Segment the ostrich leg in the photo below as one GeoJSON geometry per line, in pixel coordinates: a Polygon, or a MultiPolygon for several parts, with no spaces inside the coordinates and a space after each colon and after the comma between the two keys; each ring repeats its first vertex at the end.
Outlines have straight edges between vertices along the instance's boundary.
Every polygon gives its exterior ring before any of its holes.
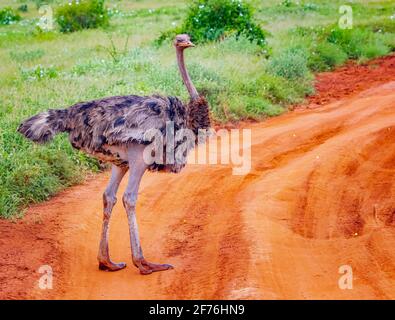
{"type": "Polygon", "coordinates": [[[112,173],[110,181],[103,195],[103,204],[104,208],[103,221],[102,231],[100,245],[98,254],[99,268],[100,270],[111,271],[116,271],[122,269],[126,267],[126,263],[114,263],[110,260],[109,253],[108,241],[109,229],[109,224],[111,216],[112,210],[117,200],[116,195],[119,185],[122,179],[127,171],[127,168],[121,168],[113,165],[112,169],[112,173]]]}
{"type": "Polygon", "coordinates": [[[124,207],[125,207],[128,219],[133,263],[139,269],[141,274],[145,275],[150,274],[153,272],[166,270],[174,268],[170,265],[166,264],[156,264],[147,262],[144,258],[140,242],[137,222],[136,217],[136,204],[140,182],[143,175],[147,168],[147,166],[143,159],[143,151],[145,146],[141,145],[128,149],[129,165],[130,170],[129,175],[129,180],[123,199],[124,207]]]}

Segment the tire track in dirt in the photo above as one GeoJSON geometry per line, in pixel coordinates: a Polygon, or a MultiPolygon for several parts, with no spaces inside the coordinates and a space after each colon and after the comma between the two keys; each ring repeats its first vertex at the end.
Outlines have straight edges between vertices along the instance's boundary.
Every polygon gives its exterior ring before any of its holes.
{"type": "Polygon", "coordinates": [[[187,179],[192,182],[192,189],[197,189],[196,193],[192,193],[189,197],[198,201],[193,201],[184,209],[185,213],[177,223],[171,226],[168,232],[170,236],[166,246],[170,257],[179,255],[183,262],[180,277],[176,279],[171,284],[167,290],[169,297],[185,299],[213,299],[219,296],[228,297],[235,288],[242,287],[245,280],[246,272],[248,268],[247,264],[240,264],[239,261],[247,261],[249,257],[248,237],[245,233],[241,213],[240,204],[237,200],[237,195],[254,176],[236,177],[232,176],[229,168],[220,168],[212,171],[209,177],[209,181],[203,180],[201,185],[198,178],[191,177],[187,179]],[[210,290],[202,290],[202,287],[210,288],[210,290]],[[190,279],[187,283],[184,279],[190,279]]]}
{"type": "MultiPolygon", "coordinates": [[[[247,202],[244,211],[252,215],[249,227],[257,243],[271,243],[269,257],[254,256],[261,271],[253,277],[261,280],[257,287],[266,289],[266,294],[263,290],[256,296],[262,298],[390,298],[394,299],[395,277],[393,266],[395,255],[390,248],[395,239],[393,217],[395,210],[395,127],[394,82],[348,100],[348,110],[341,106],[323,114],[321,119],[313,118],[314,126],[335,125],[345,116],[348,122],[338,134],[329,137],[304,153],[294,152],[292,157],[257,180],[245,192],[245,196],[257,199],[256,203],[247,202]],[[354,290],[340,290],[337,285],[339,275],[338,268],[345,263],[353,267],[355,279],[354,290]],[[358,122],[349,117],[348,111],[368,109],[371,111],[357,114],[358,122]],[[338,115],[331,118],[330,113],[338,115]]],[[[301,122],[299,117],[290,114],[287,125],[290,129],[294,118],[302,126],[311,129],[309,121],[301,122]]],[[[291,130],[284,137],[283,143],[290,151],[294,143],[291,130]]],[[[256,158],[265,158],[262,154],[256,158]]]]}

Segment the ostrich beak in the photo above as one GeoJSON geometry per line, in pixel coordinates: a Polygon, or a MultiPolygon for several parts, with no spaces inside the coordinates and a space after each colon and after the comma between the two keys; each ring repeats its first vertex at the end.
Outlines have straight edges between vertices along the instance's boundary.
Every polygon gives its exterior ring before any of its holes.
{"type": "Polygon", "coordinates": [[[195,47],[195,46],[192,42],[188,40],[189,41],[186,41],[177,45],[180,47],[182,47],[186,48],[191,47],[195,47]]]}

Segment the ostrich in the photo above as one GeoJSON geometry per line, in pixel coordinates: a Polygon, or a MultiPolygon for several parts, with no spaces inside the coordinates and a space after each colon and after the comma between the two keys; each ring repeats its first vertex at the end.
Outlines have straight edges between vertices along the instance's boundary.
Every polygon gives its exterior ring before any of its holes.
{"type": "MultiPolygon", "coordinates": [[[[117,271],[126,267],[126,263],[116,263],[111,261],[108,248],[109,224],[112,210],[117,201],[116,194],[121,181],[129,170],[129,180],[122,199],[127,214],[133,263],[143,275],[158,271],[172,269],[172,265],[150,263],[144,257],[140,243],[136,215],[136,205],[139,186],[143,175],[147,170],[152,171],[178,172],[185,166],[185,162],[177,162],[171,161],[147,163],[144,157],[145,150],[152,142],[152,137],[147,137],[147,132],[152,129],[159,130],[164,136],[168,132],[166,127],[168,123],[174,123],[174,130],[186,129],[190,130],[196,135],[200,129],[209,129],[210,123],[208,104],[205,98],[199,95],[191,80],[184,63],[184,49],[194,46],[187,34],[176,35],[174,42],[179,70],[183,81],[190,96],[190,101],[185,106],[178,98],[170,96],[166,97],[157,95],[147,96],[138,96],[134,95],[110,97],[93,101],[78,103],[66,109],[52,109],[34,116],[22,122],[17,130],[26,137],[36,143],[45,143],[51,140],[57,133],[66,132],[73,147],[112,165],[111,177],[103,196],[103,202],[104,210],[101,237],[98,255],[99,269],[106,271],[117,271]]],[[[183,145],[182,141],[175,141],[175,150],[183,145]]],[[[184,148],[184,157],[190,148],[184,148]]],[[[166,144],[162,148],[166,154],[166,144]]],[[[198,143],[196,138],[192,144],[198,143]]]]}

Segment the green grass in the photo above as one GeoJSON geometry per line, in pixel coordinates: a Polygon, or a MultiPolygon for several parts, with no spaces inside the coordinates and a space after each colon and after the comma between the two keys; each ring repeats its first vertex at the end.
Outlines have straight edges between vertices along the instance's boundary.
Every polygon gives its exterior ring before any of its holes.
{"type": "MultiPolygon", "coordinates": [[[[63,108],[78,102],[113,95],[137,94],[142,95],[157,93],[179,96],[186,101],[187,94],[179,76],[171,43],[155,46],[155,41],[163,31],[181,26],[187,11],[187,2],[181,0],[159,1],[148,0],[130,1],[107,1],[111,23],[104,29],[92,29],[63,34],[57,29],[50,32],[40,32],[36,26],[39,16],[37,5],[45,1],[1,0],[0,8],[10,7],[15,10],[23,4],[27,4],[27,12],[17,11],[22,19],[10,25],[0,26],[0,130],[0,217],[18,216],[29,203],[43,201],[60,190],[81,180],[88,171],[99,170],[98,162],[72,149],[65,135],[58,136],[53,143],[45,146],[34,145],[15,132],[21,120],[48,108],[63,108]]],[[[395,18],[391,19],[395,12],[392,1],[375,1],[357,0],[348,3],[353,7],[354,29],[342,31],[336,27],[339,16],[338,9],[345,1],[264,1],[252,0],[256,22],[269,32],[268,47],[263,49],[242,36],[238,41],[233,36],[220,42],[205,43],[186,52],[187,63],[198,90],[208,97],[214,118],[220,122],[250,118],[259,119],[282,114],[290,104],[301,102],[306,95],[313,92],[313,72],[332,69],[351,58],[361,62],[385,54],[395,49],[395,18]]],[[[54,9],[67,1],[53,0],[48,2],[54,9]]]]}

